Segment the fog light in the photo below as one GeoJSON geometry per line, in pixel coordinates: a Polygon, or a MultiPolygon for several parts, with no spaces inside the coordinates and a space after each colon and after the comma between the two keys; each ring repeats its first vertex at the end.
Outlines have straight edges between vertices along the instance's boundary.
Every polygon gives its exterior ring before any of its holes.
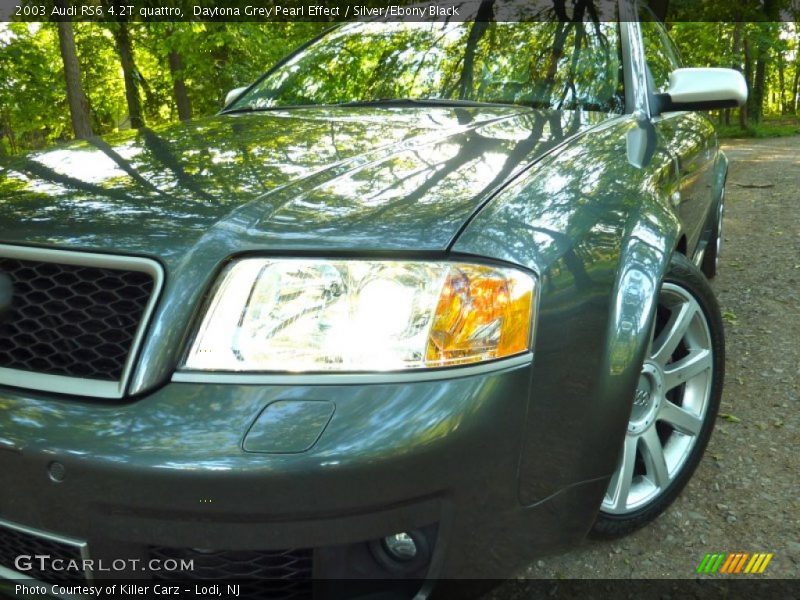
{"type": "Polygon", "coordinates": [[[425,575],[430,564],[433,544],[437,534],[437,525],[429,525],[420,529],[408,530],[371,540],[367,543],[374,560],[392,577],[421,577],[425,575]]]}
{"type": "Polygon", "coordinates": [[[388,555],[397,560],[403,562],[410,561],[417,557],[418,553],[417,545],[412,536],[404,532],[402,532],[383,538],[382,543],[388,555]]]}

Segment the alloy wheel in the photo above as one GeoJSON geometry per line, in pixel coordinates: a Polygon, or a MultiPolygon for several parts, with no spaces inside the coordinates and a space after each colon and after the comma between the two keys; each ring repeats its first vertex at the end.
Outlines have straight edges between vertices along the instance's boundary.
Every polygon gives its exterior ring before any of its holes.
{"type": "Polygon", "coordinates": [[[604,513],[615,515],[627,515],[645,508],[661,497],[681,472],[703,429],[711,398],[714,361],[712,339],[706,316],[695,298],[686,288],[665,281],[659,294],[658,307],[645,360],[640,375],[619,464],[609,483],[601,508],[604,513]]]}

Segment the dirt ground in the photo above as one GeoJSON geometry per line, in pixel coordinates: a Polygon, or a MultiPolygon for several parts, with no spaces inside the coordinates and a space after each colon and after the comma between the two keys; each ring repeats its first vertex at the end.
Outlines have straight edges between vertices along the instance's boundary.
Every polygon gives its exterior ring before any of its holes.
{"type": "MultiPolygon", "coordinates": [[[[519,574],[519,578],[691,578],[706,552],[774,552],[774,557],[762,577],[799,578],[800,566],[800,137],[759,140],[735,140],[722,145],[730,161],[721,266],[713,285],[724,315],[727,353],[725,386],[719,420],[701,465],[680,497],[662,517],[629,537],[609,542],[589,541],[566,554],[540,559],[519,574]]],[[[519,586],[508,584],[490,595],[496,600],[519,597],[519,586]]]]}

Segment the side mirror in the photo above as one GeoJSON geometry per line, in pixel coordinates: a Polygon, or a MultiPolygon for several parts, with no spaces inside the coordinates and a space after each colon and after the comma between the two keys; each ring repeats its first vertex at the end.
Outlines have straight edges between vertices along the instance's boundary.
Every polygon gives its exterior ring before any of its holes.
{"type": "Polygon", "coordinates": [[[665,92],[657,95],[660,112],[688,110],[704,110],[740,107],[746,102],[748,95],[747,85],[742,74],[735,70],[724,68],[682,68],[671,71],[669,87],[665,92]]]}
{"type": "Polygon", "coordinates": [[[248,86],[244,86],[242,87],[238,87],[231,90],[226,94],[224,102],[224,106],[228,106],[230,104],[235,100],[246,90],[248,86]]]}
{"type": "Polygon", "coordinates": [[[629,129],[626,135],[626,145],[627,157],[630,164],[638,168],[643,168],[649,164],[655,152],[657,135],[654,125],[650,119],[637,120],[636,126],[629,129]]]}

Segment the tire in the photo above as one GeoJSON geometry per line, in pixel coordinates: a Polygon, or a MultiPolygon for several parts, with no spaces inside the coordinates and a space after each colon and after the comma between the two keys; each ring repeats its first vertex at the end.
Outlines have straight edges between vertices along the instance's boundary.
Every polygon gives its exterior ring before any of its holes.
{"type": "Polygon", "coordinates": [[[717,273],[719,265],[719,259],[723,240],[722,233],[724,214],[725,193],[724,186],[716,208],[713,228],[708,240],[700,268],[707,278],[711,279],[715,277],[717,273]]]}
{"type": "Polygon", "coordinates": [[[708,282],[701,271],[682,255],[676,253],[659,290],[658,302],[651,336],[636,392],[618,466],[612,478],[590,535],[597,538],[615,538],[632,532],[656,518],[675,500],[691,477],[700,461],[711,435],[719,408],[724,378],[724,333],[719,307],[708,282]]]}

